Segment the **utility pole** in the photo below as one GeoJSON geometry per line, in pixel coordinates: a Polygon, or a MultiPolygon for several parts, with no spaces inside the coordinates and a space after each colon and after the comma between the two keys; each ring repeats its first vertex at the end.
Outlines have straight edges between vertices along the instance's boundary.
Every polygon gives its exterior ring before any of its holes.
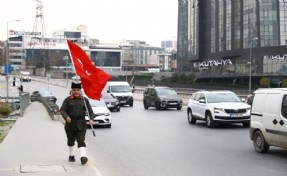
{"type": "Polygon", "coordinates": [[[64,56],[63,59],[66,63],[66,67],[65,72],[66,70],[66,76],[65,74],[66,78],[66,86],[68,86],[68,63],[69,57],[68,56],[64,56]]]}

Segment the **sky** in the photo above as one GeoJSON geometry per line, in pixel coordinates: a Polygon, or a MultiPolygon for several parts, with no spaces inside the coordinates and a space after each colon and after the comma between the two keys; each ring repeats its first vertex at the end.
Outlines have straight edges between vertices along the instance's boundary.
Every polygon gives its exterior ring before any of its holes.
{"type": "MultiPolygon", "coordinates": [[[[42,0],[43,9],[42,10],[44,18],[42,24],[44,24],[47,36],[52,38],[52,33],[58,30],[65,29],[75,30],[75,26],[83,25],[87,26],[88,34],[89,38],[95,38],[99,39],[101,43],[119,43],[125,40],[137,40],[144,41],[152,46],[160,47],[163,40],[172,40],[177,38],[177,28],[178,0],[42,0]]],[[[36,15],[36,10],[37,0],[0,0],[0,40],[7,40],[7,22],[8,24],[9,30],[22,31],[33,31],[36,15]],[[22,20],[18,22],[9,22],[7,21],[17,20],[22,20]]],[[[40,32],[41,30],[41,20],[37,19],[37,27],[40,32]]]]}

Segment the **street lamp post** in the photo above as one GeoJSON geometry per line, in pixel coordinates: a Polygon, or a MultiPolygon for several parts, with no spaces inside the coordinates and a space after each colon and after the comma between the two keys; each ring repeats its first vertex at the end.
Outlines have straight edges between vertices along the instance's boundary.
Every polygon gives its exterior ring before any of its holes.
{"type": "Polygon", "coordinates": [[[65,68],[66,72],[66,86],[68,86],[68,58],[69,60],[68,56],[64,56],[63,60],[67,61],[66,62],[66,70],[65,68]]]}
{"type": "Polygon", "coordinates": [[[249,94],[251,94],[251,83],[252,83],[251,79],[252,77],[251,76],[252,72],[251,74],[252,62],[252,52],[253,40],[258,40],[258,38],[254,37],[256,38],[252,38],[250,42],[250,48],[249,63],[249,94]]]}
{"type": "Polygon", "coordinates": [[[6,91],[7,95],[6,100],[8,103],[9,91],[9,71],[11,71],[7,68],[9,68],[9,61],[10,57],[9,52],[9,34],[8,36],[9,32],[9,23],[12,22],[18,22],[22,20],[17,19],[19,20],[13,20],[7,21],[7,43],[6,50],[7,48],[6,52],[7,50],[6,57],[6,91]]]}

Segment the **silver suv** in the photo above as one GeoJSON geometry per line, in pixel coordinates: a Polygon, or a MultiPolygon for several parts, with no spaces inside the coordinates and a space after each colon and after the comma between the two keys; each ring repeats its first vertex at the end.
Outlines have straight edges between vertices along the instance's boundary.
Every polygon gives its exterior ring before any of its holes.
{"type": "Polygon", "coordinates": [[[238,96],[234,92],[230,91],[199,91],[194,93],[189,100],[187,110],[188,122],[191,124],[195,124],[197,120],[201,120],[206,121],[206,125],[210,128],[214,127],[216,123],[242,123],[244,127],[250,127],[250,112],[251,106],[246,103],[242,102],[238,96]]]}

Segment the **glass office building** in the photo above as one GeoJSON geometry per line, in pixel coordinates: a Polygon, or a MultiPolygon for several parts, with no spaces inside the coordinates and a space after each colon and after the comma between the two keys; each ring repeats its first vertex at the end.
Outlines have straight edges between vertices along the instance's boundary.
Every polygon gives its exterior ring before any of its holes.
{"type": "Polygon", "coordinates": [[[238,0],[234,1],[230,0],[178,0],[178,44],[177,49],[178,71],[183,72],[192,72],[198,75],[198,80],[207,81],[215,80],[218,81],[228,81],[246,84],[251,76],[254,83],[263,77],[270,78],[272,84],[278,84],[284,79],[286,79],[287,71],[287,0],[238,0]]]}

